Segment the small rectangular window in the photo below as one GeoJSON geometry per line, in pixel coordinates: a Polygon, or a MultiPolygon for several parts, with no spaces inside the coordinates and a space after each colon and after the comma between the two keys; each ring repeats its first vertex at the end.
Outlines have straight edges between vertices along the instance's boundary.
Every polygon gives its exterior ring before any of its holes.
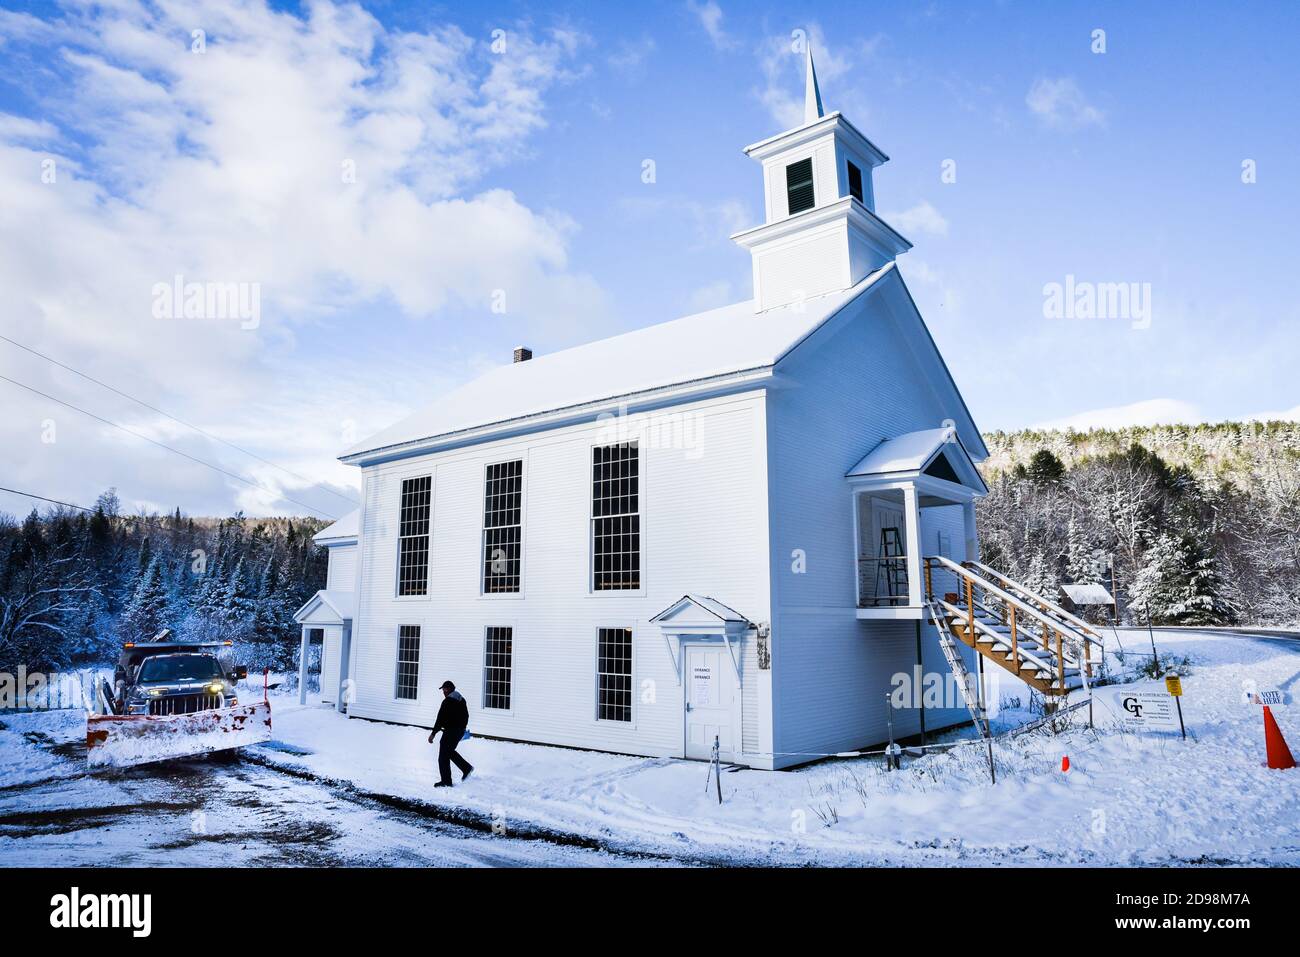
{"type": "Polygon", "coordinates": [[[417,625],[400,625],[397,655],[396,688],[395,695],[397,699],[416,700],[418,695],[420,645],[421,628],[417,625]]]}
{"type": "Polygon", "coordinates": [[[600,628],[598,639],[598,717],[602,720],[630,722],[632,718],[632,630],[628,628],[600,628]]]}
{"type": "Polygon", "coordinates": [[[483,593],[520,592],[522,487],[522,460],[487,465],[485,477],[483,556],[483,593]]]}
{"type": "Polygon", "coordinates": [[[511,706],[512,652],[512,627],[488,627],[486,633],[484,708],[509,710],[511,706]]]}
{"type": "Polygon", "coordinates": [[[847,168],[848,188],[851,196],[860,202],[864,202],[862,178],[861,170],[851,161],[847,161],[847,168]]]}
{"type": "Polygon", "coordinates": [[[398,596],[426,595],[428,587],[428,559],[431,504],[431,475],[419,478],[404,480],[402,484],[399,518],[398,596]]]}
{"type": "Polygon", "coordinates": [[[592,462],[592,540],[593,590],[623,590],[640,588],[639,449],[635,442],[594,448],[592,462]]]}
{"type": "Polygon", "coordinates": [[[788,165],[786,169],[787,193],[789,214],[793,215],[814,207],[815,203],[812,166],[811,158],[788,165]]]}

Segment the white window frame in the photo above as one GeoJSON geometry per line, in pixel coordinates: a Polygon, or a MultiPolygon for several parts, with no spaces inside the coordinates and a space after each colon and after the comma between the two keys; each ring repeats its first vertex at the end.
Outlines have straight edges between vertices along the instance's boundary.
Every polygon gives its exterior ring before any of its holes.
{"type": "Polygon", "coordinates": [[[594,633],[595,643],[594,671],[595,685],[594,715],[597,723],[606,726],[635,729],[637,721],[636,651],[637,645],[635,629],[631,626],[613,625],[597,625],[594,633]],[[629,717],[626,721],[614,718],[601,717],[601,674],[615,675],[615,672],[601,672],[601,662],[600,644],[603,630],[624,631],[629,635],[629,670],[628,674],[629,686],[629,717]]]}
{"type": "Polygon", "coordinates": [[[515,680],[515,657],[517,628],[514,622],[504,624],[486,625],[483,630],[482,654],[483,658],[482,673],[481,706],[484,711],[499,715],[512,715],[514,711],[517,686],[515,680]],[[504,628],[510,632],[510,663],[508,668],[510,689],[509,696],[510,704],[506,709],[489,705],[488,684],[489,664],[488,649],[489,633],[494,628],[504,628]]]}
{"type": "Polygon", "coordinates": [[[434,476],[432,470],[428,473],[397,477],[397,517],[394,562],[393,597],[400,601],[428,601],[432,593],[433,543],[435,488],[434,476]],[[401,516],[402,512],[402,488],[407,481],[416,481],[427,477],[429,484],[429,512],[425,559],[425,586],[423,594],[401,594],[402,552],[401,516]]]}
{"type": "Polygon", "coordinates": [[[398,624],[397,639],[394,657],[394,675],[393,698],[396,703],[413,705],[420,703],[422,685],[421,676],[423,657],[423,624],[398,624]],[[404,663],[414,663],[414,696],[407,697],[400,694],[402,683],[402,665],[404,663]],[[413,662],[402,658],[403,629],[414,628],[417,634],[406,638],[414,637],[416,643],[416,654],[413,662]]]}
{"type": "Polygon", "coordinates": [[[646,537],[645,526],[646,458],[640,437],[638,436],[621,441],[610,442],[604,441],[591,443],[587,448],[587,458],[584,472],[589,515],[587,532],[588,560],[586,587],[588,596],[644,596],[646,592],[646,537]],[[596,516],[592,473],[595,450],[623,444],[637,447],[638,478],[637,510],[634,514],[638,517],[638,587],[596,589],[596,519],[612,516],[596,516]]]}
{"type": "Polygon", "coordinates": [[[479,597],[491,600],[518,600],[523,598],[525,593],[525,532],[527,509],[527,477],[529,470],[529,457],[524,451],[519,454],[501,459],[484,462],[480,478],[480,523],[481,527],[478,560],[478,583],[479,597]],[[487,527],[485,523],[487,507],[487,474],[490,467],[507,463],[518,460],[520,467],[519,553],[519,588],[514,591],[488,591],[485,586],[484,563],[487,544],[487,527]]]}

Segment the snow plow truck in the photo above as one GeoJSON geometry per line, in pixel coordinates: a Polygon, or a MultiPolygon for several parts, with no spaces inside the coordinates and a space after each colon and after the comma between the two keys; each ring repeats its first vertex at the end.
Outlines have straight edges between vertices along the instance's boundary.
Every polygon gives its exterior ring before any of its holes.
{"type": "Polygon", "coordinates": [[[111,684],[104,678],[96,696],[96,711],[87,715],[87,755],[91,768],[123,767],[237,748],[271,740],[271,708],[264,688],[261,700],[241,701],[236,683],[247,678],[247,667],[226,665],[220,658],[231,642],[180,642],[171,640],[170,630],[165,629],[149,642],[124,644],[111,684]]]}

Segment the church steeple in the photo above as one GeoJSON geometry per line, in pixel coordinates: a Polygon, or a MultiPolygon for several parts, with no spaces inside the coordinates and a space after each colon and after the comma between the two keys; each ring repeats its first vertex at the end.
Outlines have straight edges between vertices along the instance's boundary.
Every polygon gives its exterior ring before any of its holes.
{"type": "Polygon", "coordinates": [[[826,115],[810,46],[805,51],[805,103],[803,125],[745,148],[746,153],[763,164],[766,224],[733,235],[733,240],[751,251],[753,259],[754,297],[757,311],[847,289],[909,248],[910,243],[876,216],[872,170],[889,159],[837,111],[826,115]]]}
{"type": "Polygon", "coordinates": [[[805,125],[812,123],[824,116],[824,111],[813,59],[811,44],[806,44],[806,57],[805,102],[804,121],[805,125]]]}

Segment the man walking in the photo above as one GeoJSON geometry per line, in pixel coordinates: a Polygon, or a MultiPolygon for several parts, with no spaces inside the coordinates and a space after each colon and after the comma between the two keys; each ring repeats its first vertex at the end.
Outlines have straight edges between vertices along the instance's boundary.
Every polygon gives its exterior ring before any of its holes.
{"type": "Polygon", "coordinates": [[[445,696],[428,739],[431,745],[436,734],[441,730],[442,734],[438,757],[440,779],[434,787],[453,787],[450,768],[452,761],[462,773],[462,781],[469,777],[474,768],[455,751],[468,726],[469,717],[467,703],[449,679],[439,686],[445,696]]]}

